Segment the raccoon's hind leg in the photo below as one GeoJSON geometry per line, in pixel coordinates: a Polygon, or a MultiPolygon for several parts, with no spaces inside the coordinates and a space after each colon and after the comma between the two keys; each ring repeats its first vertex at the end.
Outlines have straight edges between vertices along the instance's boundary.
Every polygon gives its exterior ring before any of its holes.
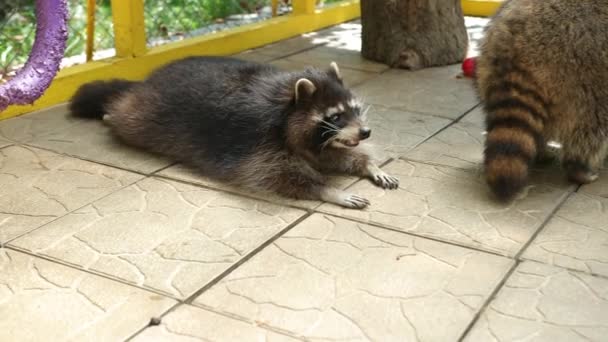
{"type": "Polygon", "coordinates": [[[567,174],[569,180],[578,184],[585,184],[593,182],[598,178],[600,169],[608,153],[608,143],[605,137],[599,137],[585,130],[584,134],[577,132],[573,134],[564,142],[563,147],[562,164],[567,174]]]}

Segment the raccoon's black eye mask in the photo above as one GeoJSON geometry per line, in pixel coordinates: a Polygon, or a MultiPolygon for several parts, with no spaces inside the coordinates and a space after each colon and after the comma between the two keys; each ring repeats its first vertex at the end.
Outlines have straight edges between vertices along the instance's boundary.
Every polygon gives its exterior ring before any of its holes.
{"type": "Polygon", "coordinates": [[[342,127],[339,125],[344,125],[339,121],[343,118],[337,113],[331,116],[326,118],[318,124],[313,134],[311,144],[315,150],[320,150],[325,143],[329,140],[335,136],[342,127]]]}
{"type": "Polygon", "coordinates": [[[345,113],[343,112],[338,112],[340,113],[335,113],[325,120],[326,121],[324,124],[329,127],[334,126],[341,128],[345,126],[344,117],[345,119],[345,113]]]}

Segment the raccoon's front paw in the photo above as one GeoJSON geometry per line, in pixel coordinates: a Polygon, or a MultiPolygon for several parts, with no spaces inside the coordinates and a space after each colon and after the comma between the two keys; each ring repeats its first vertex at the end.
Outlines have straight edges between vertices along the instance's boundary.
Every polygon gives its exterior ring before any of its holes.
{"type": "Polygon", "coordinates": [[[372,176],[373,180],[375,184],[384,189],[397,189],[399,186],[399,180],[395,177],[389,175],[383,171],[380,171],[380,172],[372,176]]]}
{"type": "Polygon", "coordinates": [[[385,172],[373,163],[368,163],[367,168],[367,176],[378,186],[384,189],[397,189],[399,186],[399,180],[395,177],[391,176],[385,172]]]}
{"type": "Polygon", "coordinates": [[[326,188],[321,193],[321,199],[328,202],[336,204],[343,207],[354,209],[361,209],[366,207],[370,205],[370,201],[365,198],[336,189],[332,188],[326,188]]]}
{"type": "Polygon", "coordinates": [[[362,209],[370,205],[370,201],[365,198],[352,194],[346,194],[345,199],[344,197],[340,204],[339,202],[338,204],[345,207],[355,209],[362,209]]]}

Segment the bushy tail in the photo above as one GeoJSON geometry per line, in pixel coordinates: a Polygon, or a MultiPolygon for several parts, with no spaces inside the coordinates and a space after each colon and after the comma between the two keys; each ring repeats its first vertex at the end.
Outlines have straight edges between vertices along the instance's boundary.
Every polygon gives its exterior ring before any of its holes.
{"type": "Polygon", "coordinates": [[[96,119],[102,119],[105,112],[105,107],[120,94],[132,87],[132,86],[138,82],[116,79],[105,81],[95,81],[84,85],[80,87],[72,98],[69,107],[69,109],[72,115],[78,117],[96,119]]]}
{"type": "Polygon", "coordinates": [[[487,113],[487,132],[484,159],[486,180],[494,193],[501,201],[510,201],[528,184],[529,170],[540,151],[545,145],[543,134],[544,123],[548,114],[548,104],[538,92],[534,82],[530,79],[530,75],[521,70],[514,69],[502,75],[498,81],[484,91],[485,109],[487,113]]]}

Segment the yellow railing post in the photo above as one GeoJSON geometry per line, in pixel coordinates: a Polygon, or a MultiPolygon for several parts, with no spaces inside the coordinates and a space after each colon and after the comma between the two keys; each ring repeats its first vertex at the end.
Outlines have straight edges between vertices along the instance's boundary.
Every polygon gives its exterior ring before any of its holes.
{"type": "Polygon", "coordinates": [[[116,53],[117,57],[131,57],[143,55],[146,51],[146,39],[144,19],[144,0],[111,0],[112,10],[112,14],[114,27],[115,43],[116,53]]]}
{"type": "Polygon", "coordinates": [[[86,61],[91,61],[93,56],[94,44],[95,15],[96,9],[96,0],[87,0],[87,21],[86,25],[87,29],[86,42],[86,61]]]}
{"type": "Polygon", "coordinates": [[[278,10],[279,0],[271,0],[272,16],[272,17],[276,17],[278,13],[278,10]]]}
{"type": "Polygon", "coordinates": [[[297,15],[300,14],[314,14],[316,7],[316,0],[292,0],[293,12],[293,13],[297,15]]]}

